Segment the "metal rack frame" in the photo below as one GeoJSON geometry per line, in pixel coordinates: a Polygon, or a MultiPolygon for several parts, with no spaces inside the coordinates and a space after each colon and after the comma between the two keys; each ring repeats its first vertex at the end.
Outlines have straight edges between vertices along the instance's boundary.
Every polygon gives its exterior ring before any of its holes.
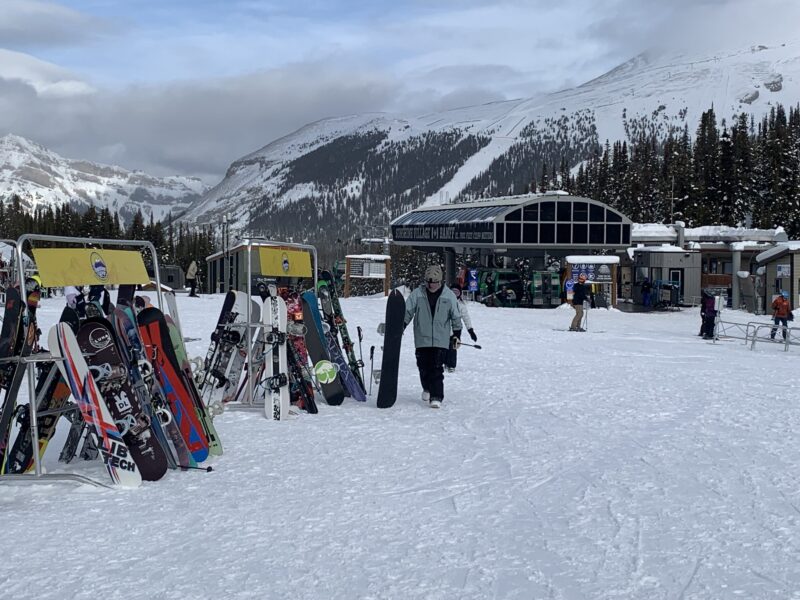
{"type": "MultiPolygon", "coordinates": [[[[30,428],[33,445],[34,474],[0,474],[0,482],[6,481],[30,483],[61,481],[92,485],[97,487],[108,488],[112,486],[82,475],[67,473],[53,474],[43,473],[39,454],[39,437],[35,387],[35,362],[53,361],[52,356],[48,353],[27,357],[19,357],[15,359],[24,364],[27,371],[30,418],[30,428]]],[[[15,242],[18,265],[23,265],[23,248],[26,242],[33,246],[32,241],[40,241],[96,247],[101,249],[107,246],[122,246],[148,250],[152,256],[154,272],[157,286],[157,297],[159,309],[163,307],[157,251],[150,241],[104,239],[100,238],[79,238],[33,234],[25,234],[15,242]]],[[[25,269],[20,267],[17,271],[21,291],[25,289],[25,269]]],[[[67,407],[63,412],[74,409],[74,407],[67,407]]]]}
{"type": "Polygon", "coordinates": [[[286,242],[280,242],[258,237],[253,237],[242,240],[247,248],[247,291],[248,300],[246,308],[246,315],[247,325],[246,329],[247,345],[245,364],[247,369],[247,376],[246,395],[243,403],[238,406],[229,406],[233,410],[264,409],[264,404],[255,404],[253,396],[253,367],[251,357],[253,339],[252,335],[253,329],[259,327],[261,323],[256,324],[252,323],[252,312],[251,308],[253,271],[252,266],[252,251],[254,246],[258,247],[262,246],[282,248],[292,248],[310,252],[313,260],[312,271],[315,293],[318,281],[318,257],[316,248],[312,245],[286,242]]]}

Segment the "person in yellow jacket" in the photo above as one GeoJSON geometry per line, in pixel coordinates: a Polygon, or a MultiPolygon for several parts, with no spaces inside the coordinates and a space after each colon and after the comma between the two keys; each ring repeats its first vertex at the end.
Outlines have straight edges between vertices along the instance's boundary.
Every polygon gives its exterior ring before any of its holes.
{"type": "Polygon", "coordinates": [[[787,330],[789,317],[791,313],[791,310],[788,298],[789,298],[789,292],[784,290],[780,295],[773,300],[772,304],[774,324],[770,334],[771,339],[775,339],[775,338],[779,325],[783,325],[783,329],[782,332],[784,341],[787,336],[787,330]]]}

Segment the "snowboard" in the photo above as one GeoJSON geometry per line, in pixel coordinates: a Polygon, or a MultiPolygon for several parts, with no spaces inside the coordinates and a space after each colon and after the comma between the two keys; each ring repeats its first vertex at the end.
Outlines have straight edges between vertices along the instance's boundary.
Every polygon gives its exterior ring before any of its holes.
{"type": "Polygon", "coordinates": [[[286,343],[287,313],[285,301],[276,293],[265,300],[262,312],[262,319],[266,344],[271,347],[271,352],[265,356],[265,371],[266,379],[265,383],[267,392],[265,404],[265,414],[268,419],[279,420],[284,420],[288,417],[290,402],[288,365],[286,343]]]}
{"type": "Polygon", "coordinates": [[[174,418],[168,407],[168,403],[153,373],[152,365],[147,361],[144,346],[139,334],[133,309],[129,306],[118,306],[112,313],[112,322],[121,345],[126,350],[128,371],[133,388],[140,402],[150,417],[153,430],[166,454],[170,467],[177,468],[197,467],[191,455],[174,418]]]}
{"type": "Polygon", "coordinates": [[[286,300],[287,308],[287,354],[290,370],[290,379],[292,383],[292,402],[302,409],[312,414],[318,414],[315,397],[315,384],[309,368],[309,358],[305,343],[305,337],[307,329],[303,322],[302,302],[299,293],[290,293],[286,300]]]}
{"type": "Polygon", "coordinates": [[[213,422],[213,418],[205,406],[195,386],[190,364],[181,333],[168,315],[164,319],[167,326],[175,355],[182,373],[183,379],[193,401],[199,419],[203,427],[205,435],[209,443],[209,452],[213,455],[221,455],[223,451],[222,445],[213,422]]]}
{"type": "Polygon", "coordinates": [[[122,487],[138,487],[141,483],[141,476],[119,431],[81,353],[76,336],[66,323],[58,323],[51,329],[48,337],[51,354],[55,359],[62,376],[68,382],[73,395],[79,405],[84,420],[92,430],[96,437],[102,458],[113,483],[122,487]]]}
{"type": "Polygon", "coordinates": [[[362,391],[366,394],[366,388],[361,373],[361,369],[364,363],[356,358],[354,346],[347,327],[347,322],[344,317],[335,283],[334,278],[330,271],[324,270],[320,275],[320,279],[326,282],[330,294],[336,326],[342,341],[342,348],[346,354],[349,366],[362,391]]]}
{"type": "MultiPolygon", "coordinates": [[[[223,405],[235,400],[239,394],[239,382],[245,369],[248,354],[247,349],[247,330],[242,331],[241,343],[236,345],[236,350],[231,358],[227,377],[224,385],[222,389],[222,400],[223,405]]],[[[261,304],[250,298],[251,310],[251,323],[259,323],[261,320],[261,304]]],[[[259,343],[260,329],[254,329],[252,334],[253,346],[250,353],[252,357],[259,349],[259,343]]]]}
{"type": "MultiPolygon", "coordinates": [[[[0,386],[4,390],[3,403],[0,409],[0,473],[6,473],[12,420],[16,409],[16,399],[27,370],[27,365],[22,362],[14,361],[9,363],[10,369],[4,373],[0,386]]],[[[28,305],[26,310],[20,303],[21,327],[14,332],[17,338],[11,356],[22,358],[28,357],[34,350],[37,345],[37,325],[34,306],[28,305]]]]}
{"type": "MultiPolygon", "coordinates": [[[[37,414],[46,411],[56,411],[65,407],[71,395],[71,390],[54,363],[43,363],[43,368],[39,376],[35,387],[37,414]]],[[[31,414],[29,405],[22,405],[17,419],[18,425],[18,434],[9,453],[8,471],[12,473],[24,473],[34,467],[33,444],[31,433],[31,414]]],[[[46,449],[55,432],[61,413],[52,413],[37,417],[37,427],[39,442],[39,458],[43,458],[46,449]]],[[[64,307],[60,321],[68,324],[75,333],[80,325],[77,312],[69,307],[64,307]]],[[[73,414],[72,419],[83,422],[79,412],[73,414]]]]}
{"type": "Polygon", "coordinates": [[[209,362],[204,364],[204,374],[199,391],[205,405],[211,408],[213,412],[218,413],[222,411],[222,403],[223,389],[228,381],[230,368],[233,356],[246,346],[246,309],[249,299],[244,292],[233,291],[228,293],[233,295],[233,303],[226,315],[222,324],[217,326],[212,337],[212,345],[216,343],[216,347],[209,362]]]}
{"type": "Polygon", "coordinates": [[[194,460],[199,463],[207,459],[209,454],[209,441],[206,437],[202,424],[198,418],[194,400],[184,381],[183,375],[171,342],[167,325],[160,310],[150,307],[142,310],[137,316],[137,323],[148,361],[152,364],[155,375],[162,389],[185,442],[194,460]]]}
{"type": "Polygon", "coordinates": [[[303,311],[303,320],[306,327],[305,344],[314,369],[315,376],[320,385],[323,396],[328,404],[336,406],[341,405],[345,396],[344,389],[336,376],[332,376],[331,372],[334,368],[330,362],[327,341],[325,337],[319,312],[317,297],[312,291],[306,291],[301,296],[303,311]]]}
{"type": "Polygon", "coordinates": [[[402,338],[404,330],[405,310],[405,301],[401,292],[395,289],[388,295],[385,316],[384,340],[380,379],[377,401],[377,408],[388,408],[393,406],[396,400],[397,393],[399,362],[402,338]]]}
{"type": "Polygon", "coordinates": [[[113,419],[121,433],[122,438],[139,470],[142,479],[148,481],[156,481],[162,478],[170,466],[166,454],[151,425],[151,416],[142,406],[131,384],[127,362],[124,356],[110,322],[102,317],[91,317],[82,323],[76,336],[81,351],[113,419]]]}
{"type": "Polygon", "coordinates": [[[328,326],[325,336],[328,344],[328,349],[331,360],[337,367],[340,379],[349,395],[361,402],[366,402],[366,395],[359,380],[353,372],[339,346],[337,337],[339,332],[330,289],[326,281],[322,280],[318,286],[318,294],[322,308],[322,314],[328,326]]]}
{"type": "Polygon", "coordinates": [[[198,386],[198,390],[202,393],[206,385],[206,381],[210,373],[210,368],[214,361],[214,357],[218,349],[222,334],[229,319],[231,310],[236,302],[236,295],[234,291],[229,291],[225,297],[217,321],[217,325],[211,335],[211,342],[207,351],[206,357],[203,361],[203,367],[201,371],[196,374],[196,381],[198,386]]]}

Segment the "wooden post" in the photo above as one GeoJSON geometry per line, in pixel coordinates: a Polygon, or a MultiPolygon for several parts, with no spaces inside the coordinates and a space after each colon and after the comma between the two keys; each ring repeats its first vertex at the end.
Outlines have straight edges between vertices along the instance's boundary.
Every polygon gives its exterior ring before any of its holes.
{"type": "Polygon", "coordinates": [[[350,269],[351,271],[350,262],[350,258],[346,256],[345,276],[344,297],[346,298],[350,297],[350,269]]]}
{"type": "Polygon", "coordinates": [[[618,266],[612,263],[611,268],[612,273],[611,274],[612,279],[611,292],[611,305],[616,308],[617,302],[617,282],[618,266]]]}
{"type": "Polygon", "coordinates": [[[391,258],[385,260],[384,292],[384,295],[387,296],[389,295],[391,284],[391,258]]]}

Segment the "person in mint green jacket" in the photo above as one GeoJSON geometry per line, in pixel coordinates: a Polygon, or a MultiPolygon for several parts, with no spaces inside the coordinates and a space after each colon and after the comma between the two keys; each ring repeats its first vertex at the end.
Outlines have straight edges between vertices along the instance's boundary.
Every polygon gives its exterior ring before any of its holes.
{"type": "Polygon", "coordinates": [[[414,320],[414,335],[417,365],[423,390],[422,399],[434,408],[440,408],[444,395],[444,360],[447,349],[455,342],[454,338],[460,339],[462,324],[461,314],[455,294],[447,287],[443,285],[443,274],[440,266],[432,265],[427,268],[425,274],[425,284],[415,289],[406,301],[405,326],[414,320]]]}

